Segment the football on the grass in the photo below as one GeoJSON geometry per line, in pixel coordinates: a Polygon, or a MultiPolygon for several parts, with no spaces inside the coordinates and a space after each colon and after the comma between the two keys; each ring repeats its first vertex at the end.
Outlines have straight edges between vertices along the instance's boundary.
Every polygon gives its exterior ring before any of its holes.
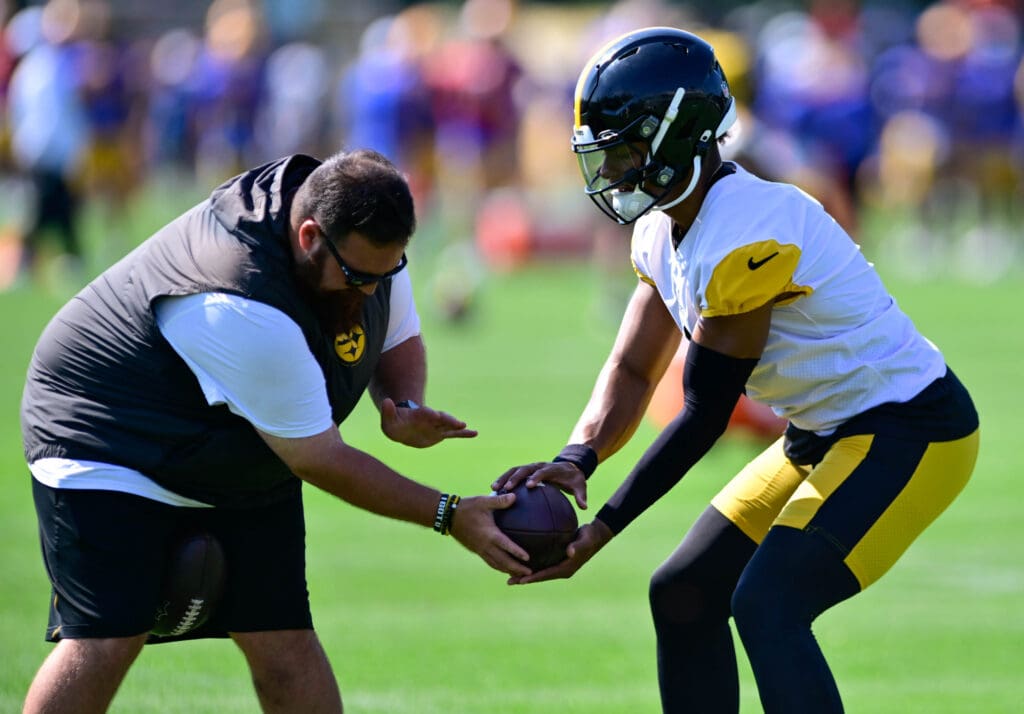
{"type": "Polygon", "coordinates": [[[191,531],[176,539],[169,551],[164,580],[154,624],[151,631],[155,635],[167,637],[184,635],[204,624],[209,618],[217,604],[223,591],[225,570],[223,548],[213,535],[200,531],[191,531]]]}
{"type": "Polygon", "coordinates": [[[512,490],[517,498],[511,507],[494,511],[495,523],[509,538],[526,550],[530,557],[527,563],[531,570],[536,571],[555,565],[566,558],[566,546],[574,540],[578,525],[576,512],[568,498],[557,487],[540,484],[533,488],[527,488],[525,483],[512,490]]]}

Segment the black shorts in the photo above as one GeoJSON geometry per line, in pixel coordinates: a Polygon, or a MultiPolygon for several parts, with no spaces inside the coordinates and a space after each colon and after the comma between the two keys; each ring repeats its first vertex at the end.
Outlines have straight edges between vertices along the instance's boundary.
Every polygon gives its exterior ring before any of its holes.
{"type": "Polygon", "coordinates": [[[180,508],[121,492],[49,488],[32,478],[44,562],[52,587],[46,640],[125,637],[148,633],[154,622],[164,570],[164,554],[173,535],[188,526],[207,530],[219,540],[225,552],[226,581],[223,596],[213,615],[203,626],[181,637],[150,637],[149,642],[225,636],[229,633],[313,628],[305,576],[305,526],[300,488],[285,500],[255,509],[180,508]]]}

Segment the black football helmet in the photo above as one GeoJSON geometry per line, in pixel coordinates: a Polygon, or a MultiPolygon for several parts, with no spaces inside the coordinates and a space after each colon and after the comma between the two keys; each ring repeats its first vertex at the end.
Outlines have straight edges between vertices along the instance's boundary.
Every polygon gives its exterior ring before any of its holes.
{"type": "Polygon", "coordinates": [[[629,224],[653,208],[661,210],[677,205],[694,191],[701,172],[701,160],[711,145],[726,133],[736,119],[736,107],[725,76],[711,46],[696,35],[669,27],[652,27],[631,32],[605,45],[584,67],[575,89],[575,121],[572,142],[586,185],[585,192],[605,214],[622,224],[629,224]],[[689,174],[692,166],[692,178],[682,194],[668,203],[659,205],[689,174]]]}

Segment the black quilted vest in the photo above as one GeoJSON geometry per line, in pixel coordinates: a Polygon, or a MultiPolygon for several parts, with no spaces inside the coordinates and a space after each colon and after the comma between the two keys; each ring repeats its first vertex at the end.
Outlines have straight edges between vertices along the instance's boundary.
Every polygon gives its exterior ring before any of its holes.
{"type": "MultiPolygon", "coordinates": [[[[208,405],[192,372],[161,335],[152,308],[157,297],[216,291],[235,294],[279,308],[299,325],[325,376],[334,421],[340,424],[357,404],[378,362],[389,318],[390,281],[383,281],[365,302],[360,334],[341,336],[326,334],[293,279],[286,199],[320,162],[298,154],[243,173],[214,190],[210,198],[169,224],[92,282],[58,312],[42,333],[30,364],[21,410],[25,454],[29,463],[47,456],[116,464],[136,469],[173,492],[222,507],[246,507],[269,502],[298,487],[298,481],[249,424],[222,405],[208,405]]],[[[268,384],[276,375],[266,374],[268,384]]]]}

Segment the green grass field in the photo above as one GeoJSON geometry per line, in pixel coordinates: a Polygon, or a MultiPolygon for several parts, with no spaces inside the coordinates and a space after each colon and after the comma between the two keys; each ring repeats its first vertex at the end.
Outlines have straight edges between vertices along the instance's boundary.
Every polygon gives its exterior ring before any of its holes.
{"type": "MultiPolygon", "coordinates": [[[[755,452],[750,443],[730,439],[720,444],[685,480],[572,580],[513,589],[469,552],[427,530],[367,515],[308,488],[308,576],[316,625],[339,677],[348,712],[393,714],[657,712],[653,641],[646,605],[647,576],[673,548],[713,493],[755,452]]],[[[944,348],[948,359],[975,395],[983,422],[983,448],[975,476],[956,504],[918,541],[890,574],[867,592],[821,617],[816,627],[851,712],[871,714],[1024,712],[1024,564],[1020,505],[1024,500],[1023,460],[1019,446],[1020,378],[1024,343],[1019,312],[1024,294],[1018,278],[983,287],[949,282],[925,284],[891,283],[895,295],[925,333],[944,348]]],[[[492,479],[509,465],[551,457],[564,442],[614,334],[614,317],[599,318],[598,279],[585,265],[548,265],[491,277],[479,297],[472,320],[458,326],[439,322],[422,299],[430,368],[429,403],[459,415],[480,431],[480,437],[417,452],[385,441],[365,401],[342,430],[346,438],[416,479],[467,495],[484,492],[492,479]]],[[[17,410],[24,372],[35,337],[62,300],[27,288],[0,296],[6,346],[0,353],[0,462],[7,497],[0,502],[0,654],[0,712],[18,712],[25,689],[50,646],[42,640],[49,591],[39,558],[28,479],[21,452],[17,410]]],[[[148,647],[134,667],[114,702],[114,712],[209,713],[258,711],[242,657],[227,640],[148,647]]],[[[602,467],[591,482],[592,510],[600,505],[655,433],[646,424],[629,447],[602,467]]],[[[741,658],[744,713],[760,711],[750,672],[741,658]]]]}

